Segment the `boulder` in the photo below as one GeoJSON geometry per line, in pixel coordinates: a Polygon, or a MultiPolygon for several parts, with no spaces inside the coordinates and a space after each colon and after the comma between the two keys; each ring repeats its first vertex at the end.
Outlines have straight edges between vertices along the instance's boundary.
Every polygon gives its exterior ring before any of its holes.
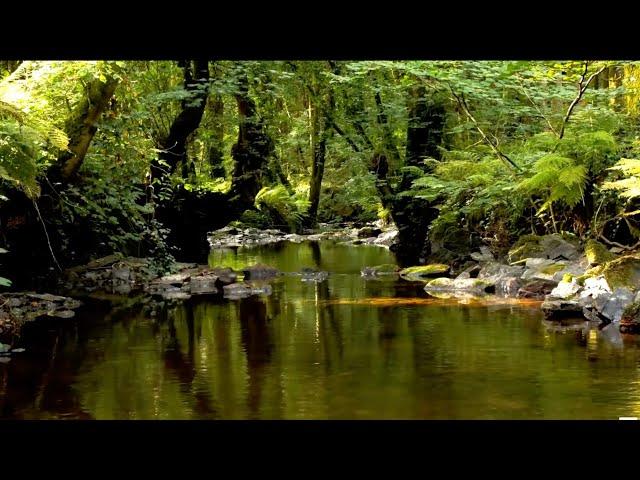
{"type": "Polygon", "coordinates": [[[502,277],[521,277],[525,270],[525,267],[521,265],[507,265],[496,262],[489,262],[484,264],[478,274],[477,278],[482,278],[496,280],[502,277]]]}
{"type": "Polygon", "coordinates": [[[218,285],[218,279],[217,275],[207,274],[196,276],[192,276],[190,282],[190,292],[192,295],[213,294],[217,294],[218,292],[217,283],[218,285]]]}
{"type": "Polygon", "coordinates": [[[609,295],[601,309],[599,309],[600,314],[610,321],[614,323],[620,322],[624,311],[629,305],[633,303],[634,297],[633,293],[630,289],[623,287],[617,288],[609,295]]]}
{"type": "Polygon", "coordinates": [[[636,290],[640,284],[640,256],[634,255],[625,255],[588,270],[585,273],[588,277],[603,276],[611,288],[625,287],[636,290]]]}
{"type": "Polygon", "coordinates": [[[544,236],[532,235],[525,235],[519,238],[509,252],[509,261],[513,263],[529,258],[541,258],[553,260],[567,260],[565,261],[577,260],[580,256],[579,247],[579,241],[576,237],[568,235],[553,234],[544,236]]]}

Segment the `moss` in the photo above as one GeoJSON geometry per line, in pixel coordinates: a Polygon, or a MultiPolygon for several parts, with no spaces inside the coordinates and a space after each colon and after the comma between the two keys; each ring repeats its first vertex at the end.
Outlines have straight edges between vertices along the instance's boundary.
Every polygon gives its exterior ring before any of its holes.
{"type": "Polygon", "coordinates": [[[600,266],[586,271],[591,276],[599,274],[603,274],[607,282],[612,289],[620,287],[628,287],[635,290],[640,283],[640,257],[633,255],[626,255],[628,256],[619,257],[600,266]]]}
{"type": "Polygon", "coordinates": [[[567,273],[563,275],[562,282],[569,283],[571,283],[573,280],[575,278],[577,279],[578,277],[574,277],[572,274],[569,274],[567,273]]]}
{"type": "Polygon", "coordinates": [[[541,273],[549,275],[552,275],[566,268],[566,265],[561,263],[556,263],[545,267],[540,270],[541,273]]]}
{"type": "Polygon", "coordinates": [[[543,252],[543,248],[540,243],[543,237],[536,235],[524,235],[520,237],[509,251],[509,258],[510,262],[517,262],[536,255],[543,252]]]}
{"type": "Polygon", "coordinates": [[[453,282],[451,279],[444,277],[440,277],[432,280],[427,283],[427,287],[432,288],[441,288],[445,287],[448,288],[452,288],[453,286],[453,282]]]}
{"type": "Polygon", "coordinates": [[[601,243],[593,239],[587,241],[584,248],[586,257],[590,265],[598,265],[614,260],[616,256],[607,250],[607,248],[601,243]]]}
{"type": "Polygon", "coordinates": [[[450,268],[448,265],[442,264],[429,264],[429,265],[409,267],[404,269],[400,271],[400,275],[405,276],[411,278],[420,279],[425,278],[432,277],[443,274],[449,272],[450,268]]]}

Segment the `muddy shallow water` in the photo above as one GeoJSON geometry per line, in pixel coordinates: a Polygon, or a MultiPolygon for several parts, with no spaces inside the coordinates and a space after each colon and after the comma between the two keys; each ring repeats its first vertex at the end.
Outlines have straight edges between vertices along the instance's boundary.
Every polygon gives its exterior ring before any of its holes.
{"type": "Polygon", "coordinates": [[[73,320],[40,320],[26,326],[19,344],[27,350],[0,364],[0,418],[195,419],[536,419],[541,418],[584,419],[640,416],[640,344],[638,338],[581,324],[561,328],[543,321],[537,303],[466,303],[429,297],[419,284],[392,280],[366,280],[359,275],[361,267],[394,262],[393,255],[382,247],[307,243],[211,252],[210,264],[240,268],[260,261],[290,273],[309,267],[331,272],[325,283],[308,283],[295,276],[283,276],[272,282],[273,294],[234,301],[200,297],[155,317],[145,314],[133,298],[127,302],[89,302],[73,320]]]}

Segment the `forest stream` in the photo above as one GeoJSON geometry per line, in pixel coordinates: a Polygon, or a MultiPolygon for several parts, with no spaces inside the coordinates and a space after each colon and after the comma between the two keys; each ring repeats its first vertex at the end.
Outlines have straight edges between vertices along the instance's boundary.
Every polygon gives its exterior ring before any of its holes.
{"type": "Polygon", "coordinates": [[[299,272],[305,267],[330,273],[322,282],[305,282],[300,276],[282,275],[271,281],[272,293],[233,301],[211,296],[194,297],[152,317],[128,297],[86,300],[74,319],[43,318],[25,325],[18,344],[26,350],[0,362],[0,419],[543,419],[617,418],[621,416],[640,416],[640,350],[637,337],[620,334],[617,329],[600,330],[586,322],[570,325],[544,321],[538,302],[516,300],[467,302],[430,296],[423,290],[424,283],[400,280],[395,277],[366,278],[360,275],[363,266],[396,263],[393,252],[377,246],[305,241],[248,248],[213,249],[208,264],[238,269],[258,263],[270,265],[285,273],[299,272]]]}

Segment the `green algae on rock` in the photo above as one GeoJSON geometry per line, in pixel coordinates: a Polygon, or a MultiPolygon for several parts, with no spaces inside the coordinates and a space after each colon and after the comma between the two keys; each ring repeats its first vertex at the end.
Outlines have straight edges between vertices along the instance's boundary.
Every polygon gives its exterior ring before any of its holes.
{"type": "Polygon", "coordinates": [[[431,264],[427,265],[408,267],[399,272],[400,276],[408,280],[416,280],[418,281],[448,273],[450,269],[449,265],[443,264],[431,264]]]}

